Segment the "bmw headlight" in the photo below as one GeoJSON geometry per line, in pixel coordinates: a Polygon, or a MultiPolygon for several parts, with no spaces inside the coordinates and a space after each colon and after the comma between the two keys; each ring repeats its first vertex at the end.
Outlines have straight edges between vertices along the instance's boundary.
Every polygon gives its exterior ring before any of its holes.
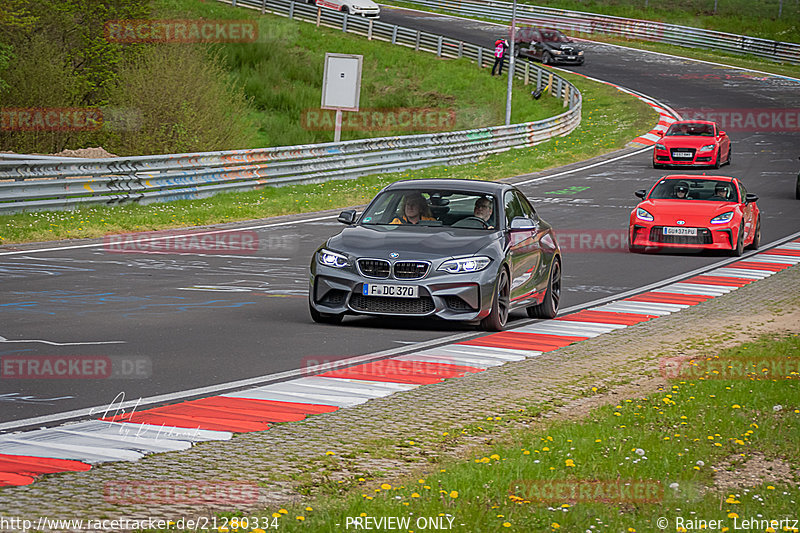
{"type": "Polygon", "coordinates": [[[324,249],[322,249],[317,253],[318,261],[321,265],[337,268],[343,268],[348,266],[349,262],[346,256],[324,249]]]}
{"type": "Polygon", "coordinates": [[[558,55],[562,54],[562,51],[560,50],[553,50],[553,53],[557,55],[558,55]]]}
{"type": "Polygon", "coordinates": [[[666,146],[665,145],[660,143],[656,143],[655,146],[656,149],[659,150],[666,150],[666,146]]]}
{"type": "Polygon", "coordinates": [[[637,208],[636,211],[636,217],[641,220],[648,221],[653,221],[654,217],[649,212],[642,208],[637,208]]]}
{"type": "Polygon", "coordinates": [[[710,220],[710,224],[723,224],[729,222],[732,218],[734,214],[732,210],[719,215],[710,220]]]}
{"type": "Polygon", "coordinates": [[[447,260],[440,265],[437,270],[444,271],[452,274],[477,272],[483,270],[491,263],[491,259],[489,257],[481,256],[472,257],[453,259],[447,260]]]}
{"type": "Polygon", "coordinates": [[[715,147],[715,145],[711,144],[710,145],[706,145],[701,147],[699,150],[699,152],[705,152],[712,151],[715,147]]]}
{"type": "Polygon", "coordinates": [[[582,56],[584,55],[584,51],[580,50],[582,51],[579,51],[577,55],[582,56]]]}

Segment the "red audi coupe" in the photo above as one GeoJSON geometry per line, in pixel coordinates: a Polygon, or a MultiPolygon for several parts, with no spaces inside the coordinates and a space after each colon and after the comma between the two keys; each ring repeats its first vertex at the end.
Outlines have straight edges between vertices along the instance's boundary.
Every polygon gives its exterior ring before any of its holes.
{"type": "Polygon", "coordinates": [[[741,181],[733,177],[694,175],[671,175],[661,179],[648,191],[641,189],[634,194],[642,200],[631,213],[629,227],[629,250],[634,253],[656,248],[715,250],[725,250],[736,256],[740,256],[745,248],[757,249],[761,240],[760,212],[756,203],[758,196],[748,192],[741,181]]]}
{"type": "Polygon", "coordinates": [[[653,168],[664,168],[668,166],[707,166],[718,168],[723,164],[731,164],[731,142],[726,133],[720,130],[716,122],[695,120],[691,121],[676,121],[668,128],[663,136],[655,145],[653,155],[653,168]]]}

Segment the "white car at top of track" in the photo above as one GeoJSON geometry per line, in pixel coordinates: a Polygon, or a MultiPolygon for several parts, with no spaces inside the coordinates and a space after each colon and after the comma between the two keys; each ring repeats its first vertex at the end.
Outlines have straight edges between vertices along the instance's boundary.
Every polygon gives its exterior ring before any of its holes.
{"type": "Polygon", "coordinates": [[[371,0],[309,0],[309,3],[322,7],[330,8],[345,13],[363,16],[369,18],[378,19],[380,16],[380,8],[376,3],[371,0]]]}

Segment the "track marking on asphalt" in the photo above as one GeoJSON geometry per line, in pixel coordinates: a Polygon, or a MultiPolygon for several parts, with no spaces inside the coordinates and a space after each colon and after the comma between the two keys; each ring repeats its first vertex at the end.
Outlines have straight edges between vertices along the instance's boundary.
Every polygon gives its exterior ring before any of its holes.
{"type": "Polygon", "coordinates": [[[93,345],[118,344],[122,344],[128,342],[123,340],[115,341],[98,341],[76,342],[70,342],[62,343],[51,341],[36,339],[25,339],[11,340],[4,337],[0,336],[0,343],[40,343],[55,346],[70,346],[93,345]]]}

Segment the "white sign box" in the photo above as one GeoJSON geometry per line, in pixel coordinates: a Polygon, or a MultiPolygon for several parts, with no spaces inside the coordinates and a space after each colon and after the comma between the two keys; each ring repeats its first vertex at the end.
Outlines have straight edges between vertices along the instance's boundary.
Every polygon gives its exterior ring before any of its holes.
{"type": "Polygon", "coordinates": [[[326,53],[324,71],[321,108],[351,111],[358,111],[359,107],[361,76],[363,56],[359,55],[326,53]]]}

